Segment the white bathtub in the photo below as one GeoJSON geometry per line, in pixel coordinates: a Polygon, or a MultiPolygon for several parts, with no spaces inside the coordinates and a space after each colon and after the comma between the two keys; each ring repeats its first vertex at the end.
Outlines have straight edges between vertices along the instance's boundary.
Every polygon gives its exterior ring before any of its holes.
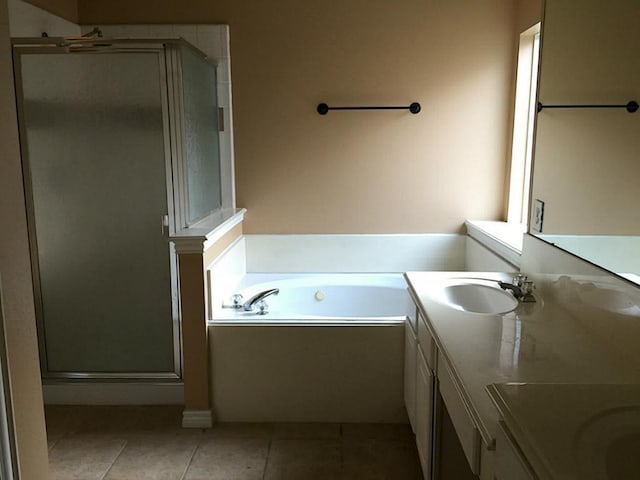
{"type": "Polygon", "coordinates": [[[269,313],[264,315],[213,306],[213,318],[208,325],[211,368],[211,392],[215,417],[222,421],[269,422],[382,422],[395,423],[407,421],[403,398],[404,324],[412,306],[402,275],[388,274],[248,274],[236,288],[224,294],[242,293],[244,302],[258,292],[279,287],[279,295],[268,297],[269,313]]]}
{"type": "MultiPolygon", "coordinates": [[[[412,305],[403,277],[398,274],[248,274],[236,288],[233,293],[242,293],[244,303],[257,293],[274,288],[279,288],[279,294],[267,297],[268,311],[265,315],[228,308],[223,308],[222,304],[214,305],[212,324],[245,323],[271,324],[334,324],[338,323],[357,324],[366,324],[380,322],[402,323],[411,311],[412,305]]],[[[224,303],[229,304],[231,299],[227,298],[224,303]]]]}

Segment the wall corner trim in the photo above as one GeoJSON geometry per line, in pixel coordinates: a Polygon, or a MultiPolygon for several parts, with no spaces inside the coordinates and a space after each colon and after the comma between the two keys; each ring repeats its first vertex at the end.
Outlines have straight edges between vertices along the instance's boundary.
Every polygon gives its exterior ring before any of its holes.
{"type": "Polygon", "coordinates": [[[211,428],[213,424],[213,414],[211,410],[186,410],[186,408],[183,412],[182,425],[183,428],[211,428]]]}
{"type": "Polygon", "coordinates": [[[242,208],[240,209],[228,209],[217,213],[188,228],[183,229],[177,232],[168,239],[174,243],[177,254],[201,254],[237,225],[243,222],[246,209],[242,208]]]}

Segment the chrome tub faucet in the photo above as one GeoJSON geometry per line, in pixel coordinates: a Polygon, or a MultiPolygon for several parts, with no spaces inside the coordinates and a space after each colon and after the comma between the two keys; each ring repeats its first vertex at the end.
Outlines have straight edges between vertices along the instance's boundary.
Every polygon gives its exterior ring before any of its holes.
{"type": "Polygon", "coordinates": [[[266,304],[264,301],[265,298],[271,295],[278,295],[280,289],[274,288],[260,292],[249,299],[243,306],[244,311],[253,311],[256,306],[261,302],[263,302],[263,305],[259,305],[260,314],[266,314],[266,304]]]}

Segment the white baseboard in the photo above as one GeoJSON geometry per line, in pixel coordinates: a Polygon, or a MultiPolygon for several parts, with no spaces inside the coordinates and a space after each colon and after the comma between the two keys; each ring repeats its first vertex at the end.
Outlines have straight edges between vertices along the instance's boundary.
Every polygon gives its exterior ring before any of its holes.
{"type": "Polygon", "coordinates": [[[185,428],[211,428],[213,424],[213,416],[211,410],[183,410],[182,427],[185,428]]]}
{"type": "Polygon", "coordinates": [[[43,384],[44,403],[51,405],[184,405],[184,385],[180,383],[105,383],[74,383],[63,383],[43,384]]]}

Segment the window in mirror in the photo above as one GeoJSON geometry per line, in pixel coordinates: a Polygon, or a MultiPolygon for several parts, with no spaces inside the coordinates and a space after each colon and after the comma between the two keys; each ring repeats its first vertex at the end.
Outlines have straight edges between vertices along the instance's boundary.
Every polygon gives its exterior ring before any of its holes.
{"type": "Polygon", "coordinates": [[[507,223],[526,225],[528,219],[532,153],[533,145],[534,121],[535,117],[540,35],[540,22],[521,33],[519,42],[514,115],[510,179],[507,223]]]}

